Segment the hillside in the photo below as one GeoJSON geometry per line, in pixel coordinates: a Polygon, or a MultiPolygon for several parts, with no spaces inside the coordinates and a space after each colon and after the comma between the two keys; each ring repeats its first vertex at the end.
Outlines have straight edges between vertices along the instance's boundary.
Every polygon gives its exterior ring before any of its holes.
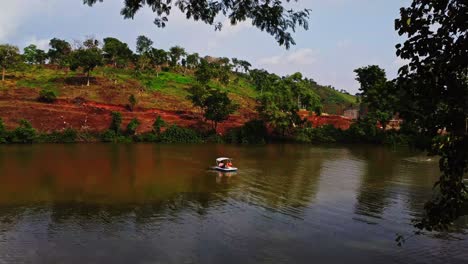
{"type": "MultiPolygon", "coordinates": [[[[132,69],[116,69],[109,67],[100,67],[93,71],[91,85],[87,88],[84,75],[80,72],[76,72],[60,69],[57,66],[26,66],[19,70],[9,72],[4,83],[0,83],[0,116],[9,128],[15,127],[20,119],[26,119],[32,122],[33,126],[42,131],[52,131],[70,127],[95,131],[105,130],[110,123],[110,111],[118,111],[123,114],[124,124],[136,116],[142,123],[140,131],[149,131],[155,118],[160,114],[167,122],[187,126],[202,126],[199,110],[195,109],[187,98],[189,87],[195,82],[193,73],[189,70],[174,72],[161,72],[158,76],[154,73],[138,74],[132,69]],[[40,103],[36,100],[42,89],[53,90],[58,96],[58,101],[53,104],[40,103]],[[127,110],[128,99],[131,94],[135,95],[138,101],[136,108],[132,111],[127,110]]],[[[229,93],[229,97],[240,106],[237,112],[220,126],[220,131],[240,125],[256,116],[256,98],[258,94],[253,85],[246,75],[231,73],[229,85],[223,85],[215,81],[210,82],[210,86],[218,88],[229,93]]],[[[331,110],[333,114],[339,109],[344,109],[354,102],[354,97],[334,90],[327,87],[317,85],[316,92],[320,97],[326,111],[331,110]]]]}

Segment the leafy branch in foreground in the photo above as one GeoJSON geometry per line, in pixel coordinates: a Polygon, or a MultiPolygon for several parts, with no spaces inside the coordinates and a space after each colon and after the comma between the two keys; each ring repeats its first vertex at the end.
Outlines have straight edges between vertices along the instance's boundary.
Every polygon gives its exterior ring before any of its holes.
{"type": "Polygon", "coordinates": [[[414,124],[418,133],[433,138],[433,144],[424,146],[431,154],[440,156],[439,166],[442,174],[435,186],[439,192],[425,205],[426,215],[415,225],[421,229],[434,230],[444,230],[450,227],[451,223],[459,217],[468,213],[468,191],[463,182],[464,174],[468,172],[468,26],[468,6],[465,0],[413,0],[411,7],[400,9],[401,17],[395,21],[395,27],[400,35],[407,35],[407,40],[402,44],[397,44],[397,55],[408,63],[399,70],[398,85],[402,107],[401,114],[406,121],[414,124]]]}
{"type": "MultiPolygon", "coordinates": [[[[249,0],[224,0],[220,1],[204,0],[190,0],[184,1],[162,0],[126,0],[120,14],[127,19],[133,19],[136,13],[145,6],[148,6],[157,16],[153,23],[159,27],[165,27],[173,7],[178,8],[187,18],[196,21],[202,21],[207,24],[215,26],[215,30],[221,30],[222,26],[221,22],[215,22],[215,18],[219,15],[227,16],[231,25],[235,25],[248,19],[251,20],[253,26],[272,35],[280,45],[284,45],[287,49],[296,44],[292,36],[291,32],[295,32],[297,27],[301,27],[308,31],[308,20],[311,9],[305,9],[297,11],[288,8],[284,5],[292,0],[286,0],[282,1],[260,0],[253,1],[249,0]]],[[[102,2],[105,0],[83,0],[84,4],[91,6],[98,2],[102,2]]]]}

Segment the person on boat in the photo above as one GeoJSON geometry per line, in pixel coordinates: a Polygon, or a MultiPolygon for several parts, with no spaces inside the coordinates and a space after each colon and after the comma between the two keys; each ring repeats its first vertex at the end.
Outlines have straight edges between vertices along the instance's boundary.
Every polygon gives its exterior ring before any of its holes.
{"type": "Polygon", "coordinates": [[[222,162],[221,162],[217,165],[221,168],[224,168],[225,166],[226,165],[222,162]]]}
{"type": "Polygon", "coordinates": [[[227,167],[230,168],[232,167],[232,162],[230,161],[227,162],[227,167]]]}

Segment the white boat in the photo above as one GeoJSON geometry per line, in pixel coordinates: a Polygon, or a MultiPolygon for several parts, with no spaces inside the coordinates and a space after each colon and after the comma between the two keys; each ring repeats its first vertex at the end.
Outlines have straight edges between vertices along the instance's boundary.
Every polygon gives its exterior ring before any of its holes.
{"type": "Polygon", "coordinates": [[[224,172],[234,172],[238,170],[236,167],[232,167],[232,159],[226,157],[216,158],[216,166],[212,167],[212,169],[224,172]]]}

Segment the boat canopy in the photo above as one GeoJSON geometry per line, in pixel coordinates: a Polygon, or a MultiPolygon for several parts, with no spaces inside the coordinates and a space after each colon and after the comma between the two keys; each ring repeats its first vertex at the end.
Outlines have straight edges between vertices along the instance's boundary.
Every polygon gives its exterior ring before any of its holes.
{"type": "Polygon", "coordinates": [[[228,160],[233,160],[231,158],[223,157],[219,158],[217,158],[216,161],[219,162],[225,161],[228,160]]]}

